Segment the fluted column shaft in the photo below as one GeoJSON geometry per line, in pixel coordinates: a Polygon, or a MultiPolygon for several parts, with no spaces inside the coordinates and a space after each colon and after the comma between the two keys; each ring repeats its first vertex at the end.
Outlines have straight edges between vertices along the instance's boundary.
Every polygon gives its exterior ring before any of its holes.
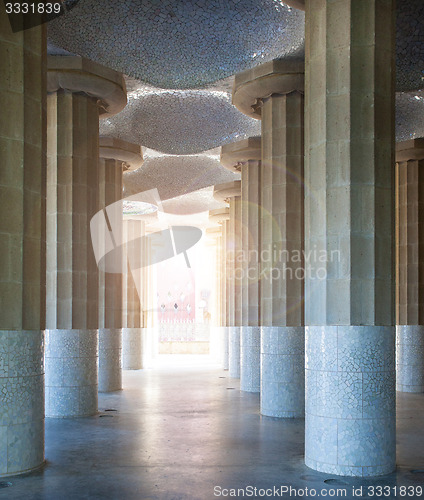
{"type": "Polygon", "coordinates": [[[260,184],[261,162],[257,160],[250,160],[242,165],[243,231],[243,251],[248,254],[244,260],[243,287],[245,291],[243,298],[243,312],[242,325],[255,327],[260,326],[260,227],[261,201],[260,184]]]}
{"type": "MultiPolygon", "coordinates": [[[[127,370],[135,370],[144,368],[143,357],[146,350],[146,346],[143,341],[147,334],[144,322],[144,304],[146,296],[145,268],[133,269],[128,269],[124,281],[124,288],[125,304],[123,324],[123,368],[127,370]]],[[[130,241],[145,237],[145,224],[142,220],[132,219],[124,220],[124,241],[130,241]]]]}
{"type": "Polygon", "coordinates": [[[303,187],[304,167],[304,97],[301,91],[293,91],[287,94],[276,94],[262,100],[262,157],[261,180],[262,220],[261,228],[262,264],[261,294],[262,360],[261,413],[269,416],[280,417],[302,417],[304,413],[304,221],[304,191],[303,187]]]}
{"type": "MultiPolygon", "coordinates": [[[[241,390],[249,392],[260,392],[260,287],[259,283],[260,271],[260,182],[261,160],[249,160],[241,164],[242,188],[242,223],[243,277],[241,350],[241,390]]],[[[260,155],[260,140],[259,140],[258,151],[260,155]]]]}
{"type": "Polygon", "coordinates": [[[403,392],[424,392],[424,289],[423,285],[424,277],[424,233],[423,229],[424,219],[424,201],[423,194],[424,178],[423,174],[424,162],[424,139],[418,139],[397,144],[396,185],[396,307],[396,358],[397,390],[403,392]]]}
{"type": "Polygon", "coordinates": [[[77,57],[48,57],[48,92],[47,139],[48,144],[47,195],[47,298],[46,363],[46,416],[62,417],[94,415],[97,411],[98,372],[99,282],[99,273],[91,240],[90,221],[100,208],[99,187],[99,114],[109,110],[109,115],[119,111],[125,103],[125,85],[121,74],[77,57]]]}
{"type": "Polygon", "coordinates": [[[229,304],[229,318],[230,322],[229,339],[229,368],[230,376],[234,378],[240,378],[240,330],[242,318],[242,261],[240,257],[241,247],[241,196],[234,196],[229,199],[230,218],[229,221],[229,229],[227,246],[230,254],[229,258],[230,266],[229,273],[230,283],[230,287],[228,300],[229,304]]]}
{"type": "Polygon", "coordinates": [[[0,116],[0,195],[2,206],[2,216],[0,222],[0,253],[2,262],[0,276],[0,393],[0,476],[18,474],[41,466],[44,461],[44,365],[45,287],[45,220],[46,118],[46,34],[44,25],[13,34],[3,5],[0,11],[0,97],[2,105],[0,116]]]}
{"type": "MultiPolygon", "coordinates": [[[[226,168],[234,172],[241,172],[240,214],[238,215],[241,227],[238,231],[236,259],[236,273],[242,289],[236,293],[241,299],[241,313],[238,317],[237,322],[240,326],[240,387],[242,391],[253,392],[259,392],[260,386],[260,340],[259,313],[259,246],[259,205],[261,142],[261,137],[250,137],[243,140],[224,145],[221,149],[221,164],[226,168]]],[[[239,197],[233,199],[238,201],[239,197]]]]}
{"type": "Polygon", "coordinates": [[[216,242],[215,254],[216,274],[215,298],[216,310],[216,325],[219,327],[225,326],[223,324],[222,309],[222,292],[221,294],[222,286],[222,278],[223,280],[222,271],[222,260],[223,256],[222,247],[222,226],[220,233],[217,237],[216,242]]]}
{"type": "Polygon", "coordinates": [[[373,476],[392,472],[395,466],[394,307],[393,247],[394,85],[394,2],[390,0],[362,1],[341,0],[336,2],[321,0],[306,0],[306,64],[305,185],[307,190],[305,210],[306,300],[306,419],[305,459],[308,466],[327,473],[356,476],[373,476]]]}
{"type": "Polygon", "coordinates": [[[228,292],[227,283],[228,278],[227,277],[227,230],[228,220],[221,220],[221,227],[220,250],[220,311],[221,321],[220,323],[222,359],[222,365],[224,370],[229,370],[229,334],[227,292],[228,292]]]}
{"type": "Polygon", "coordinates": [[[97,413],[98,311],[98,283],[99,275],[91,244],[89,228],[90,219],[98,210],[99,199],[98,192],[98,109],[96,99],[87,96],[61,90],[48,96],[47,245],[47,305],[46,358],[46,415],[56,417],[90,415],[97,413]],[[76,347],[71,353],[62,351],[62,346],[69,344],[76,347]]]}
{"type": "Polygon", "coordinates": [[[228,249],[229,242],[229,221],[225,219],[222,223],[222,245],[223,251],[222,270],[223,274],[222,287],[222,293],[223,297],[222,306],[222,310],[223,322],[226,327],[230,327],[229,304],[229,247],[228,249]]]}
{"type": "MultiPolygon", "coordinates": [[[[99,373],[98,388],[99,392],[110,392],[122,389],[122,327],[123,305],[122,274],[106,272],[100,269],[99,274],[99,373]]],[[[103,157],[100,153],[99,166],[99,193],[100,209],[104,209],[110,205],[122,199],[123,179],[123,161],[103,157]]]]}
{"type": "Polygon", "coordinates": [[[303,165],[304,161],[303,130],[304,99],[302,93],[295,91],[285,95],[275,95],[263,100],[262,111],[262,145],[261,196],[262,208],[261,241],[263,256],[263,277],[261,281],[261,326],[304,326],[303,292],[304,288],[303,267],[304,230],[303,225],[303,165]]]}
{"type": "Polygon", "coordinates": [[[304,284],[304,212],[303,208],[304,128],[304,66],[302,62],[293,60],[274,60],[236,75],[232,102],[243,112],[255,118],[262,117],[260,187],[261,208],[260,213],[260,314],[261,336],[261,413],[272,417],[302,417],[304,413],[304,284]]]}

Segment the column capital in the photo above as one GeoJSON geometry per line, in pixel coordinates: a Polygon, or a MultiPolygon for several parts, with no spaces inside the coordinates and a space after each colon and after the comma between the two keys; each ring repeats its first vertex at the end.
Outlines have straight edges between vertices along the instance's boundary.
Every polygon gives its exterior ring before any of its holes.
{"type": "Polygon", "coordinates": [[[249,138],[222,146],[221,151],[220,162],[224,167],[233,172],[241,172],[241,166],[251,160],[260,161],[261,159],[261,137],[249,137],[249,138]]]}
{"type": "Polygon", "coordinates": [[[396,143],[396,163],[407,161],[414,160],[424,160],[424,138],[418,138],[400,142],[396,143]]]}
{"type": "Polygon", "coordinates": [[[241,195],[241,181],[233,181],[231,182],[225,183],[214,186],[213,197],[218,201],[224,202],[228,203],[231,198],[240,197],[241,195]]]}
{"type": "Polygon", "coordinates": [[[294,92],[304,92],[304,79],[305,65],[303,60],[274,60],[235,75],[235,79],[232,98],[233,103],[242,113],[253,118],[261,119],[261,101],[275,94],[285,95],[294,92]]]}
{"type": "Polygon", "coordinates": [[[221,223],[224,221],[229,220],[230,216],[228,207],[224,207],[224,208],[215,209],[209,211],[209,221],[212,223],[221,223]]]}
{"type": "Polygon", "coordinates": [[[124,171],[126,172],[138,169],[143,163],[143,156],[141,146],[136,144],[130,143],[126,141],[112,137],[105,137],[103,136],[99,138],[99,158],[112,159],[122,162],[124,171]]]}
{"type": "Polygon", "coordinates": [[[61,89],[71,92],[78,93],[83,93],[98,100],[99,113],[101,118],[109,117],[118,113],[127,105],[127,97],[125,81],[122,74],[89,60],[76,56],[48,56],[47,81],[47,92],[54,93],[61,89]]]}

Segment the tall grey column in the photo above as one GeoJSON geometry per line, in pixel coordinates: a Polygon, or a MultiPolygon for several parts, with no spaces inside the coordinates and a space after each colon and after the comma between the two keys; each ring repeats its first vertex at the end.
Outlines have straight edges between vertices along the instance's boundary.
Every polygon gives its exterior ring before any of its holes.
{"type": "Polygon", "coordinates": [[[303,256],[304,244],[304,203],[303,174],[304,152],[303,144],[304,86],[304,61],[276,60],[236,75],[233,97],[234,104],[243,112],[253,117],[262,119],[261,207],[260,237],[261,243],[261,277],[260,286],[261,308],[261,413],[268,416],[292,418],[304,416],[304,260],[303,256]]]}
{"type": "MultiPolygon", "coordinates": [[[[129,267],[125,276],[124,289],[125,301],[123,339],[123,368],[126,370],[137,370],[145,368],[143,360],[144,351],[146,347],[145,337],[147,333],[145,326],[143,310],[145,299],[146,289],[146,285],[144,277],[145,272],[144,268],[130,270],[129,267]]],[[[124,233],[126,242],[145,237],[145,222],[136,216],[128,216],[124,222],[124,233]]]]}
{"type": "Polygon", "coordinates": [[[393,204],[394,138],[394,1],[380,0],[369,2],[306,0],[306,13],[305,147],[306,153],[305,171],[306,201],[305,209],[306,301],[306,414],[305,461],[309,467],[326,473],[354,476],[371,476],[390,473],[395,467],[394,285],[393,272],[394,217],[393,204]]]}
{"type": "MultiPolygon", "coordinates": [[[[122,373],[123,323],[123,273],[110,273],[100,270],[99,303],[99,392],[109,392],[122,389],[122,373]]],[[[123,173],[139,168],[143,162],[141,147],[116,138],[106,137],[101,137],[99,142],[100,170],[100,198],[101,204],[100,208],[104,208],[122,199],[123,173]]]]}
{"type": "Polygon", "coordinates": [[[419,393],[424,392],[424,290],[422,286],[424,269],[424,233],[421,229],[424,222],[424,178],[423,174],[424,162],[424,138],[398,143],[396,149],[396,260],[396,359],[397,391],[419,393]]]}
{"type": "Polygon", "coordinates": [[[214,187],[214,197],[220,201],[225,201],[229,203],[229,219],[226,225],[226,246],[227,270],[226,274],[227,284],[227,315],[229,338],[229,375],[233,378],[240,378],[240,338],[241,316],[241,295],[242,291],[241,286],[242,277],[241,272],[242,265],[241,261],[238,257],[241,250],[241,185],[240,181],[237,181],[218,185],[214,187]]]}
{"type": "Polygon", "coordinates": [[[56,57],[48,59],[48,133],[47,250],[47,319],[46,342],[46,415],[50,417],[64,417],[94,415],[97,411],[98,373],[98,335],[99,305],[98,300],[99,274],[91,242],[90,221],[99,209],[99,112],[104,118],[118,112],[126,105],[125,84],[122,75],[79,57],[56,57]]]}
{"type": "Polygon", "coordinates": [[[2,210],[0,225],[0,371],[0,477],[27,472],[42,465],[44,461],[44,362],[45,288],[45,197],[46,141],[46,35],[44,25],[13,34],[3,5],[0,10],[0,98],[1,102],[0,125],[0,194],[2,210]]]}
{"type": "MultiPolygon", "coordinates": [[[[98,387],[99,392],[112,392],[122,389],[122,334],[123,304],[122,273],[112,273],[99,269],[99,364],[98,387]]],[[[122,199],[123,183],[123,171],[125,165],[122,153],[126,153],[127,145],[132,146],[124,141],[108,137],[101,137],[99,141],[99,187],[100,209],[104,210],[110,205],[122,199]]]]}
{"type": "Polygon", "coordinates": [[[221,153],[221,163],[227,168],[235,172],[240,170],[242,175],[241,188],[242,249],[242,306],[240,354],[240,389],[247,392],[260,392],[260,328],[259,321],[260,313],[259,290],[259,256],[260,252],[259,243],[260,191],[261,143],[260,137],[254,137],[223,146],[221,153]]]}
{"type": "Polygon", "coordinates": [[[227,323],[226,308],[227,308],[226,265],[226,225],[229,219],[229,209],[227,207],[222,209],[217,209],[209,211],[209,222],[218,224],[220,229],[218,237],[216,238],[217,252],[217,300],[219,315],[217,323],[219,324],[213,328],[213,333],[217,338],[218,359],[224,370],[229,370],[229,329],[227,323]]]}

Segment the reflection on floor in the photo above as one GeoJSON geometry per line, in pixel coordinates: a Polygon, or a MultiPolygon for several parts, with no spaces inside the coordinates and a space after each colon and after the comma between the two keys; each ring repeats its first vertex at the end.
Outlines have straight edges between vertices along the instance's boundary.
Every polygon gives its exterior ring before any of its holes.
{"type": "Polygon", "coordinates": [[[312,471],[303,464],[304,420],[280,420],[262,417],[258,413],[259,395],[239,392],[239,380],[231,379],[206,356],[160,356],[154,369],[134,372],[124,372],[124,391],[100,396],[99,405],[102,411],[97,417],[73,419],[47,419],[46,424],[46,448],[47,466],[41,471],[24,476],[1,480],[11,482],[13,486],[0,490],[0,499],[39,500],[98,499],[135,500],[213,500],[214,493],[226,493],[222,488],[272,488],[284,485],[299,489],[316,489],[317,497],[322,490],[345,489],[347,498],[354,498],[351,488],[363,486],[363,496],[367,497],[366,488],[371,485],[398,486],[424,486],[424,395],[398,394],[398,471],[390,476],[366,480],[334,477],[312,471]]]}

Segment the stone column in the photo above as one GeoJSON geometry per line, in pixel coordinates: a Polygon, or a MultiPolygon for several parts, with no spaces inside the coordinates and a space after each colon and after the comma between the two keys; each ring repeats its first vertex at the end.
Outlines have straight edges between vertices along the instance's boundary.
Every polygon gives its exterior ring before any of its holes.
{"type": "Polygon", "coordinates": [[[236,75],[233,97],[234,104],[243,112],[253,117],[262,119],[262,159],[260,183],[261,187],[261,279],[260,284],[261,364],[261,413],[268,416],[292,418],[304,416],[304,267],[303,256],[304,244],[303,175],[304,153],[303,141],[304,89],[304,61],[293,61],[275,60],[240,74],[236,75]]]}
{"type": "Polygon", "coordinates": [[[94,63],[78,57],[56,57],[48,57],[47,89],[48,93],[48,115],[47,126],[48,146],[47,193],[47,319],[46,342],[46,415],[50,417],[64,417],[94,415],[97,411],[98,373],[98,338],[99,304],[98,298],[99,274],[91,242],[90,221],[99,209],[99,113],[103,118],[118,112],[126,105],[125,84],[122,75],[94,63]]]}
{"type": "Polygon", "coordinates": [[[44,461],[44,362],[45,288],[45,197],[46,141],[46,39],[45,26],[40,26],[13,34],[3,5],[0,11],[0,98],[1,102],[0,125],[0,193],[2,212],[0,223],[0,253],[1,257],[0,290],[0,477],[27,472],[42,465],[44,461]]]}
{"type": "MultiPolygon", "coordinates": [[[[123,305],[123,286],[122,273],[112,273],[99,270],[99,277],[99,392],[110,392],[122,389],[122,349],[123,305]]],[[[142,165],[142,156],[141,147],[115,138],[101,137],[99,143],[99,155],[100,159],[99,168],[100,208],[103,209],[122,199],[123,179],[123,171],[134,170],[142,165]]]]}
{"type": "Polygon", "coordinates": [[[229,331],[226,312],[227,306],[226,265],[226,228],[229,218],[229,208],[210,210],[209,215],[209,222],[220,224],[220,231],[216,241],[217,249],[217,293],[218,295],[217,300],[219,313],[218,326],[213,328],[213,334],[217,336],[218,354],[218,359],[224,370],[229,370],[229,331]]]}
{"type": "Polygon", "coordinates": [[[223,359],[222,342],[218,337],[220,330],[218,325],[220,321],[219,314],[220,314],[218,300],[218,295],[217,291],[220,287],[219,258],[219,241],[221,237],[221,226],[212,226],[206,228],[205,233],[206,238],[205,243],[205,253],[204,257],[209,264],[209,267],[213,284],[213,291],[212,295],[213,299],[210,303],[211,309],[211,316],[209,328],[209,355],[215,360],[222,364],[223,359]]]}
{"type": "Polygon", "coordinates": [[[366,1],[341,1],[306,0],[305,150],[306,154],[305,171],[305,251],[307,256],[305,291],[306,353],[306,416],[305,461],[309,467],[326,473],[354,476],[371,476],[391,473],[395,467],[394,275],[393,247],[394,243],[393,177],[394,165],[394,2],[390,0],[366,1]]]}
{"type": "Polygon", "coordinates": [[[229,203],[229,219],[226,225],[226,248],[227,266],[226,270],[227,288],[227,303],[228,307],[227,318],[229,330],[229,371],[230,377],[236,378],[240,378],[240,338],[241,316],[241,298],[242,290],[241,286],[242,266],[242,261],[238,258],[241,250],[241,181],[228,182],[214,187],[214,197],[219,201],[224,201],[229,203]]]}
{"type": "Polygon", "coordinates": [[[424,179],[423,175],[424,161],[424,138],[398,143],[396,147],[396,279],[396,360],[397,390],[403,392],[410,392],[419,393],[424,392],[424,298],[422,285],[424,278],[424,254],[424,234],[421,230],[424,223],[424,179]]]}
{"type": "MultiPolygon", "coordinates": [[[[143,357],[143,351],[146,347],[143,340],[147,332],[144,322],[143,306],[145,299],[143,294],[145,291],[145,268],[130,270],[129,267],[125,276],[124,289],[125,300],[123,338],[123,369],[128,370],[138,370],[144,368],[143,357]],[[138,283],[142,284],[138,291],[134,279],[133,272],[138,283]]],[[[145,237],[145,222],[141,219],[128,217],[124,222],[124,240],[129,241],[145,237]]]]}
{"type": "Polygon", "coordinates": [[[243,256],[242,265],[242,320],[240,350],[240,387],[242,391],[251,392],[260,392],[260,325],[259,278],[260,272],[259,268],[260,242],[259,238],[260,198],[261,141],[261,137],[253,137],[245,140],[223,146],[221,154],[221,163],[227,168],[235,172],[241,172],[242,251],[243,256]]]}

